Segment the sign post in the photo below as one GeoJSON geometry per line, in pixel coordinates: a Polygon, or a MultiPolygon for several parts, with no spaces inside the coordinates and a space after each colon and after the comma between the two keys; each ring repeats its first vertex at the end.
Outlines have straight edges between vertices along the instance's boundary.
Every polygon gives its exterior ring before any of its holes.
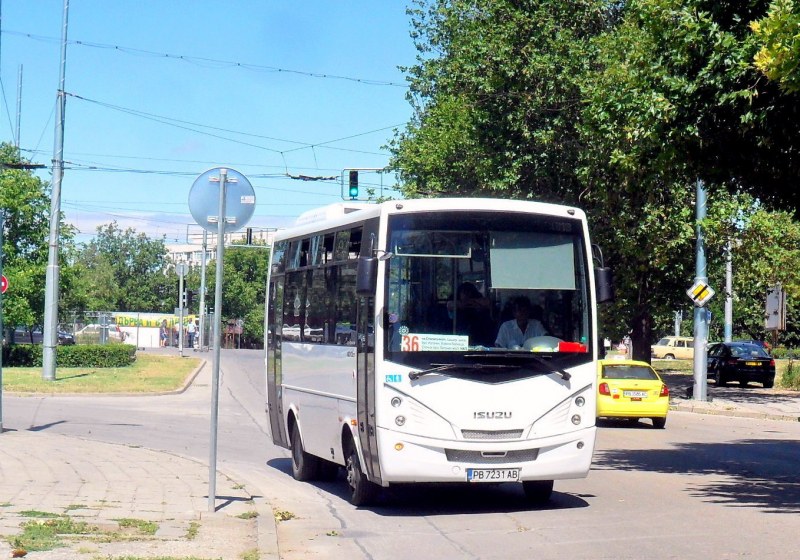
{"type": "Polygon", "coordinates": [[[216,490],[216,469],[220,358],[221,346],[222,289],[224,246],[224,233],[235,231],[245,226],[252,216],[255,208],[255,194],[252,186],[246,177],[233,169],[225,168],[214,168],[200,175],[194,182],[189,195],[189,204],[192,215],[197,223],[206,230],[217,233],[216,277],[215,288],[215,309],[213,321],[213,342],[214,346],[212,376],[211,439],[209,459],[209,481],[208,508],[210,512],[215,512],[216,490]]]}

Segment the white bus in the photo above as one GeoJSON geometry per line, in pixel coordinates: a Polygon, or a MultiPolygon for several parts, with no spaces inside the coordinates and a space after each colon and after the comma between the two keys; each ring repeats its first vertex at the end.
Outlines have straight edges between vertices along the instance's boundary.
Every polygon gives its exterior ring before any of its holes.
{"type": "MultiPolygon", "coordinates": [[[[595,273],[585,214],[577,208],[524,201],[464,198],[392,201],[358,208],[340,204],[341,216],[319,211],[322,221],[304,223],[276,234],[271,254],[266,323],[267,412],[273,443],[291,449],[293,477],[299,480],[332,480],[344,466],[353,505],[370,504],[381,487],[409,483],[520,483],[531,502],[548,501],[555,480],[587,477],[595,443],[595,388],[597,349],[595,273]],[[520,307],[527,307],[529,329],[512,328],[520,307]]],[[[598,290],[610,294],[610,274],[600,267],[598,290]]]]}

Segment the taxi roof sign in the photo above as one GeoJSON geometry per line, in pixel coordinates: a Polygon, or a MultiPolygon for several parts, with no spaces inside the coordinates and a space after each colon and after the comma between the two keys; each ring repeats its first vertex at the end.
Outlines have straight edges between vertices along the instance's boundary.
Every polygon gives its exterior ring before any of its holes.
{"type": "Polygon", "coordinates": [[[689,297],[697,307],[702,307],[715,295],[715,291],[705,282],[698,279],[686,292],[689,297]]]}

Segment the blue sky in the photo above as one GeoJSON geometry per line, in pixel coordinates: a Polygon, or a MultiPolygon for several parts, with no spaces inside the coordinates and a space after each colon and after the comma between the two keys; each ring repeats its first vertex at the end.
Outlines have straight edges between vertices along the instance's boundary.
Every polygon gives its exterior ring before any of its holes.
{"type": "MultiPolygon", "coordinates": [[[[71,0],[69,5],[64,152],[65,172],[62,184],[62,209],[86,241],[99,225],[115,220],[122,226],[179,243],[200,230],[189,213],[188,196],[195,178],[208,169],[225,165],[248,177],[256,193],[256,209],[250,225],[254,227],[283,227],[307,209],[342,201],[338,176],[347,168],[382,168],[390,157],[383,146],[411,117],[404,74],[397,67],[414,64],[416,53],[409,35],[410,23],[404,0],[299,1],[239,0],[71,0]],[[338,178],[314,182],[289,179],[287,175],[338,178]]],[[[14,141],[20,100],[20,147],[24,157],[50,167],[53,156],[63,0],[1,0],[0,70],[3,106],[0,112],[0,132],[3,141],[14,141]]],[[[362,183],[378,181],[380,175],[362,176],[362,183]]],[[[383,185],[389,188],[395,180],[384,174],[383,185]]],[[[49,182],[49,170],[40,173],[49,182]]]]}

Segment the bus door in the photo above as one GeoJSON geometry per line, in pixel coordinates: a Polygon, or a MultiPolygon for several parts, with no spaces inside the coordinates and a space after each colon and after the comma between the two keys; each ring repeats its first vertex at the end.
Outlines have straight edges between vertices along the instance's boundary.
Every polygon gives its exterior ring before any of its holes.
{"type": "Polygon", "coordinates": [[[375,328],[374,321],[375,311],[374,298],[360,296],[358,300],[357,320],[357,406],[359,439],[364,459],[364,469],[369,480],[377,484],[381,483],[381,474],[378,453],[375,402],[375,388],[377,381],[375,377],[375,328]]]}
{"type": "Polygon", "coordinates": [[[270,289],[272,293],[269,299],[273,304],[269,309],[267,339],[267,409],[273,443],[282,447],[289,448],[289,443],[286,436],[285,423],[285,417],[282,405],[282,365],[281,354],[283,299],[284,278],[277,278],[271,284],[270,289]]]}

